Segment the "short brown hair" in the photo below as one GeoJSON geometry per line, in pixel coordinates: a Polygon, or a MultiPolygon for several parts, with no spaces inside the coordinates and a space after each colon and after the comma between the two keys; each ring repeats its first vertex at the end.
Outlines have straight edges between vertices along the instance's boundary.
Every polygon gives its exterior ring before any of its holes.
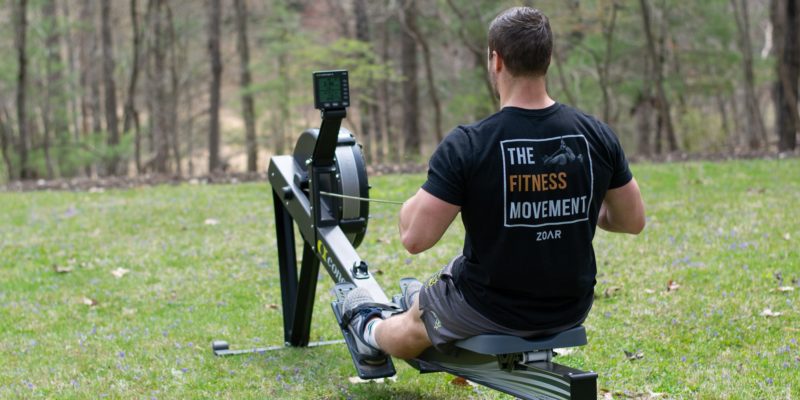
{"type": "Polygon", "coordinates": [[[538,9],[527,7],[515,7],[507,10],[498,15],[490,24],[488,38],[489,52],[496,51],[503,59],[505,66],[513,76],[540,76],[545,75],[549,66],[553,47],[553,37],[548,18],[538,9]]]}

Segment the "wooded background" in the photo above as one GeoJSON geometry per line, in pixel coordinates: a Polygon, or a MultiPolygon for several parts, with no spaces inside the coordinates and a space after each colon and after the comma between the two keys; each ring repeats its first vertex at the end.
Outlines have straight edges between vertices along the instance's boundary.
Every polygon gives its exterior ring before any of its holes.
{"type": "Polygon", "coordinates": [[[797,0],[565,0],[559,1],[415,0],[0,0],[0,179],[9,180],[158,173],[190,176],[216,171],[264,171],[269,155],[289,153],[301,130],[318,126],[318,115],[312,107],[311,71],[325,69],[349,69],[353,103],[344,126],[357,134],[370,164],[422,163],[451,127],[486,117],[498,108],[486,74],[486,29],[496,14],[511,5],[531,5],[548,14],[557,39],[548,79],[550,94],[558,101],[576,106],[610,123],[631,155],[772,153],[795,150],[798,130],[798,78],[800,74],[800,7],[797,0]]]}

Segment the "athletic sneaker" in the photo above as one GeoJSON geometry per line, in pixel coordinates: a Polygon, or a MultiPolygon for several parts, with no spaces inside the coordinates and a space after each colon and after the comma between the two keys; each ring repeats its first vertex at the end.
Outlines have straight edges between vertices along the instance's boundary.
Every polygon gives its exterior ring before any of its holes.
{"type": "Polygon", "coordinates": [[[375,317],[381,317],[381,313],[382,309],[375,303],[367,289],[363,288],[355,288],[348,293],[341,305],[342,322],[346,324],[349,331],[354,340],[356,347],[356,352],[359,356],[359,360],[368,364],[378,365],[386,362],[387,355],[383,351],[368,344],[364,339],[364,331],[368,321],[375,317]]]}
{"type": "Polygon", "coordinates": [[[402,296],[400,305],[403,310],[407,310],[410,309],[414,302],[415,298],[422,288],[422,283],[414,278],[402,278],[401,281],[401,292],[402,296]]]}

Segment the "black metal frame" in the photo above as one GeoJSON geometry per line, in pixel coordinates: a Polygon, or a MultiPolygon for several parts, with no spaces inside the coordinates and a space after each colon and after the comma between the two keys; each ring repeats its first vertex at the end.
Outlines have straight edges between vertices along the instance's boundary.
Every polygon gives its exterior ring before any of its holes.
{"type": "Polygon", "coordinates": [[[369,272],[367,264],[359,258],[335,214],[336,199],[323,198],[320,193],[322,187],[334,187],[337,172],[335,154],[337,146],[353,146],[355,142],[339,136],[341,120],[346,117],[346,109],[322,110],[322,123],[313,153],[306,165],[300,165],[296,156],[275,156],[271,160],[268,173],[273,193],[284,322],[284,341],[287,346],[302,347],[309,345],[310,328],[320,262],[336,283],[349,282],[368,289],[376,301],[389,303],[388,298],[369,272]],[[303,253],[298,277],[294,230],[295,222],[303,239],[303,253]],[[295,178],[308,173],[308,191],[303,190],[304,182],[295,178]]]}
{"type": "Polygon", "coordinates": [[[283,310],[284,332],[284,341],[286,345],[294,347],[306,347],[309,343],[310,328],[319,266],[319,261],[313,249],[308,243],[304,241],[301,269],[301,273],[298,279],[293,220],[275,192],[273,192],[274,209],[275,213],[280,280],[283,310]]]}

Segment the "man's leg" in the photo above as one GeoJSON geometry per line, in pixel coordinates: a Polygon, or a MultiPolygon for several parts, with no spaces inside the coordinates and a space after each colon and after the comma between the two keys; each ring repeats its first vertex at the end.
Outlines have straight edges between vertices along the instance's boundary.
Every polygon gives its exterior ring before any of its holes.
{"type": "Polygon", "coordinates": [[[432,345],[421,317],[421,313],[418,301],[414,301],[412,307],[406,312],[389,318],[380,322],[376,327],[375,338],[381,350],[395,357],[403,359],[411,359],[417,356],[432,345]]]}

